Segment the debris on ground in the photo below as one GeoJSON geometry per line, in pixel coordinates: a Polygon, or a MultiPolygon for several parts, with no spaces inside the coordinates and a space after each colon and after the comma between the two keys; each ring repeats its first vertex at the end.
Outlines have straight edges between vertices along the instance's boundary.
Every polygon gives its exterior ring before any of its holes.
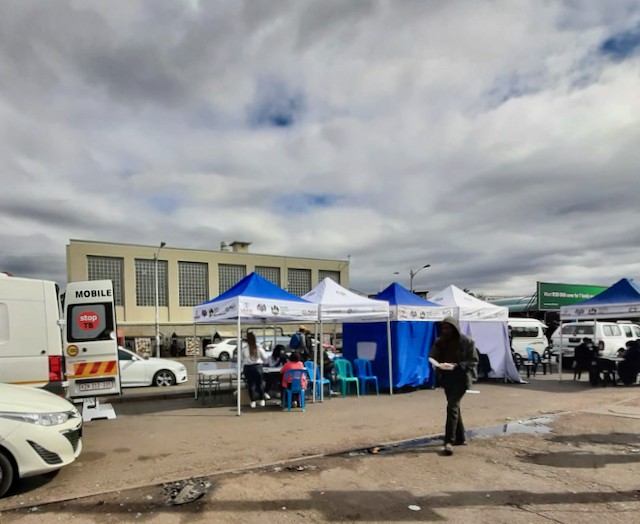
{"type": "Polygon", "coordinates": [[[300,465],[287,466],[286,469],[288,471],[295,471],[299,472],[304,471],[311,471],[319,469],[318,468],[318,467],[313,465],[309,465],[299,464],[300,465]]]}
{"type": "Polygon", "coordinates": [[[192,478],[181,481],[163,484],[164,493],[167,498],[167,503],[173,505],[183,505],[194,501],[200,498],[210,490],[212,486],[211,482],[205,478],[192,478]]]}

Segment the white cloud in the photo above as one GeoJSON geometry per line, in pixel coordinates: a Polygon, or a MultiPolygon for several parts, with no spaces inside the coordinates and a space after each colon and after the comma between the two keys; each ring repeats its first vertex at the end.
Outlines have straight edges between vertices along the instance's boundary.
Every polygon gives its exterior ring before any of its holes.
{"type": "Polygon", "coordinates": [[[640,10],[635,2],[616,2],[615,8],[598,2],[325,2],[158,2],[110,2],[4,2],[0,31],[0,235],[4,247],[0,269],[64,280],[64,247],[70,238],[147,243],[160,238],[175,246],[216,249],[221,240],[247,239],[255,252],[351,259],[352,286],[370,292],[399,270],[401,282],[408,286],[408,270],[431,263],[416,279],[417,288],[439,289],[450,283],[493,294],[532,293],[538,280],[609,284],[623,276],[639,276],[633,249],[640,242],[636,230],[640,125],[638,56],[614,63],[598,51],[607,37],[639,26],[640,10]],[[320,198],[302,213],[286,203],[296,195],[320,198]]]}

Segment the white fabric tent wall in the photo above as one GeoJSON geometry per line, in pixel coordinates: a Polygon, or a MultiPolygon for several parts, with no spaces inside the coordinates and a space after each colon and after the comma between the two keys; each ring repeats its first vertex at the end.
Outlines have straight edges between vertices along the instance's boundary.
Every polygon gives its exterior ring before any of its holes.
{"type": "Polygon", "coordinates": [[[466,293],[455,286],[451,285],[428,299],[438,304],[455,308],[453,316],[457,319],[460,325],[461,332],[474,339],[478,351],[488,356],[492,370],[488,375],[492,378],[502,378],[511,380],[515,382],[521,382],[521,378],[511,356],[509,344],[507,320],[508,316],[508,308],[494,305],[481,300],[466,293]]]}
{"type": "MultiPolygon", "coordinates": [[[[327,277],[302,298],[319,306],[318,315],[319,330],[322,335],[324,321],[337,322],[378,322],[382,320],[387,320],[387,336],[389,367],[390,378],[392,375],[391,333],[390,326],[390,310],[389,303],[385,301],[372,299],[358,295],[340,285],[331,279],[327,277]]],[[[324,376],[324,359],[320,359],[321,376],[324,376]]],[[[314,354],[314,362],[318,365],[317,352],[317,345],[314,354]]],[[[393,386],[391,385],[389,394],[393,394],[393,386]]],[[[313,394],[315,399],[315,385],[315,381],[313,394]]],[[[322,390],[319,398],[323,398],[322,390]]]]}

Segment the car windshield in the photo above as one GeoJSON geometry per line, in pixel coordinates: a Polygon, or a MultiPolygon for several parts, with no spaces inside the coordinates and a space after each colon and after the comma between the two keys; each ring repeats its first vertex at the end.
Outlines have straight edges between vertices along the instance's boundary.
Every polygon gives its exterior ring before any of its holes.
{"type": "Polygon", "coordinates": [[[573,335],[593,335],[593,325],[577,325],[573,324],[571,325],[567,325],[563,326],[562,330],[562,334],[573,335]]]}

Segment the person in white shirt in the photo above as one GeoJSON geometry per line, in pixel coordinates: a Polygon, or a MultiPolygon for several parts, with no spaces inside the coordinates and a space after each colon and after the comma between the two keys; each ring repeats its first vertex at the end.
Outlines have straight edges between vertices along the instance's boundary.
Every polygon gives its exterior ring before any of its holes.
{"type": "Polygon", "coordinates": [[[251,408],[255,408],[258,401],[261,406],[265,406],[266,402],[270,397],[265,392],[262,366],[270,358],[265,350],[257,344],[255,335],[250,331],[247,335],[246,341],[242,345],[242,357],[244,364],[243,370],[251,402],[250,404],[251,408]]]}

